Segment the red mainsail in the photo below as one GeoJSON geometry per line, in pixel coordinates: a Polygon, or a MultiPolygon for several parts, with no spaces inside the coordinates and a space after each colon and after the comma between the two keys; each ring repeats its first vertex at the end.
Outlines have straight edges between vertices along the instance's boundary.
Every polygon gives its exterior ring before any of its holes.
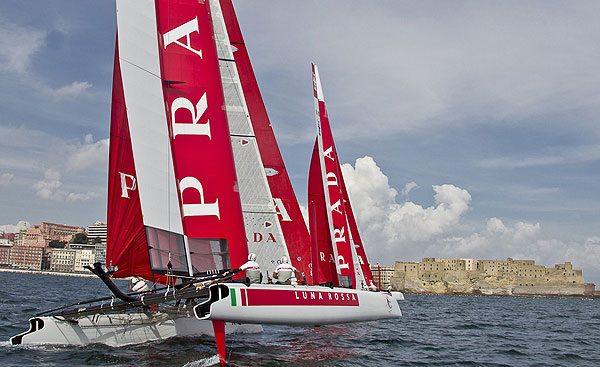
{"type": "Polygon", "coordinates": [[[135,275],[160,281],[166,272],[180,273],[189,275],[239,266],[245,262],[247,255],[246,239],[226,114],[223,110],[224,100],[217,55],[208,3],[194,0],[135,2],[117,0],[118,39],[115,56],[109,173],[108,230],[107,264],[118,267],[113,276],[120,277],[135,275]]]}
{"type": "Polygon", "coordinates": [[[318,272],[318,283],[333,282],[334,286],[339,286],[339,281],[337,273],[335,257],[333,250],[325,197],[320,163],[318,142],[315,141],[313,152],[310,165],[308,181],[308,197],[309,209],[312,205],[313,209],[309,211],[310,223],[314,221],[315,225],[311,230],[311,235],[315,248],[311,249],[315,253],[312,257],[320,259],[317,266],[318,272]]]}
{"type": "Polygon", "coordinates": [[[356,287],[356,277],[353,262],[353,256],[350,244],[350,232],[347,225],[344,200],[340,185],[341,172],[330,126],[323,96],[317,67],[313,64],[313,87],[315,106],[315,114],[318,134],[317,141],[322,182],[330,234],[334,255],[337,259],[336,264],[341,287],[356,287]]]}
{"type": "MultiPolygon", "coordinates": [[[[167,109],[176,179],[179,184],[180,200],[184,233],[188,239],[190,254],[209,253],[224,245],[228,248],[232,268],[240,266],[246,261],[247,250],[240,199],[237,190],[237,183],[226,113],[223,109],[224,99],[219,66],[208,2],[159,0],[157,4],[159,41],[161,48],[162,75],[167,109]]],[[[192,260],[193,266],[212,267],[210,263],[195,264],[192,260]]]]}

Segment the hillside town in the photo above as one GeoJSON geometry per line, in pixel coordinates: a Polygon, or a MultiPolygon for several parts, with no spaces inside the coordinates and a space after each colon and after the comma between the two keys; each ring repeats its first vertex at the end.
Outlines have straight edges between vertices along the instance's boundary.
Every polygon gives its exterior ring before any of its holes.
{"type": "Polygon", "coordinates": [[[50,271],[66,273],[88,273],[84,266],[90,266],[95,262],[105,263],[106,251],[107,223],[99,221],[86,227],[81,227],[45,222],[38,225],[33,225],[28,228],[24,226],[15,233],[6,233],[0,232],[0,267],[7,268],[37,271],[50,271]]]}

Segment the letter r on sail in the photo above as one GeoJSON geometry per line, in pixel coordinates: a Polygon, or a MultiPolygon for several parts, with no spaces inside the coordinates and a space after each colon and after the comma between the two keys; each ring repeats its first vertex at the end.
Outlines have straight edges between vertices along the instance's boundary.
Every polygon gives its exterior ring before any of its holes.
{"type": "Polygon", "coordinates": [[[120,172],[119,171],[120,176],[122,193],[121,197],[128,198],[129,200],[129,190],[133,191],[134,190],[135,190],[137,185],[137,181],[135,177],[132,175],[127,174],[120,172]],[[127,186],[127,181],[128,177],[131,181],[131,186],[127,186]]]}
{"type": "Polygon", "coordinates": [[[183,217],[190,216],[217,216],[220,220],[220,216],[218,202],[218,197],[214,203],[205,203],[203,188],[199,180],[194,177],[189,176],[182,179],[179,184],[182,206],[183,217]],[[189,188],[195,189],[198,193],[200,197],[200,203],[190,203],[186,204],[183,199],[183,192],[189,188]]]}
{"type": "Polygon", "coordinates": [[[174,100],[171,104],[171,120],[174,138],[178,135],[204,135],[211,139],[210,122],[202,123],[198,123],[199,120],[206,111],[208,106],[206,94],[205,92],[194,107],[191,101],[184,97],[180,97],[174,100]],[[178,122],[176,119],[176,111],[183,108],[189,111],[192,119],[191,123],[187,122],[178,122]]]}

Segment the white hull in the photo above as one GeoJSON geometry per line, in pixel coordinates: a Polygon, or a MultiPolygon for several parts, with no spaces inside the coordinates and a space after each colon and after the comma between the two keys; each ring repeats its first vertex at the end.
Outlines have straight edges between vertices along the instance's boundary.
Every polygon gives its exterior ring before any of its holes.
{"type": "Polygon", "coordinates": [[[403,293],[398,291],[394,291],[390,292],[391,296],[397,301],[400,301],[405,300],[403,293]]]}
{"type": "MultiPolygon", "coordinates": [[[[164,313],[156,313],[149,317],[143,313],[132,313],[128,314],[98,314],[81,317],[76,321],[66,321],[53,317],[36,317],[30,319],[30,330],[11,338],[11,344],[49,344],[82,345],[93,343],[100,343],[116,347],[166,339],[177,336],[182,337],[207,335],[214,336],[212,323],[208,320],[199,320],[193,317],[181,317],[173,318],[164,313]]],[[[264,329],[259,325],[247,325],[226,323],[226,334],[239,333],[260,333],[264,329]]]]}
{"type": "Polygon", "coordinates": [[[197,318],[254,324],[316,325],[369,321],[401,317],[401,312],[397,302],[390,294],[381,292],[374,292],[343,288],[332,288],[316,286],[253,285],[249,287],[236,283],[227,283],[211,286],[209,299],[203,303],[194,307],[197,318]]]}

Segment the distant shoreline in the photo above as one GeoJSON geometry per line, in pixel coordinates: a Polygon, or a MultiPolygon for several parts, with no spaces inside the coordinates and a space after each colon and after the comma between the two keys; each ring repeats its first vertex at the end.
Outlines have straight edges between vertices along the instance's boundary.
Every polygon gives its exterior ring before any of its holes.
{"type": "Polygon", "coordinates": [[[0,268],[0,272],[23,273],[31,274],[52,275],[62,276],[79,277],[97,277],[93,274],[77,273],[69,273],[49,271],[34,270],[16,269],[4,268],[0,268]]]}
{"type": "Polygon", "coordinates": [[[461,296],[480,297],[501,297],[524,298],[557,298],[580,299],[600,299],[600,296],[594,295],[574,295],[542,294],[500,294],[502,293],[495,294],[481,293],[477,292],[473,293],[453,292],[438,293],[432,292],[420,292],[408,290],[400,290],[404,294],[415,294],[438,295],[448,295],[461,296]]]}

